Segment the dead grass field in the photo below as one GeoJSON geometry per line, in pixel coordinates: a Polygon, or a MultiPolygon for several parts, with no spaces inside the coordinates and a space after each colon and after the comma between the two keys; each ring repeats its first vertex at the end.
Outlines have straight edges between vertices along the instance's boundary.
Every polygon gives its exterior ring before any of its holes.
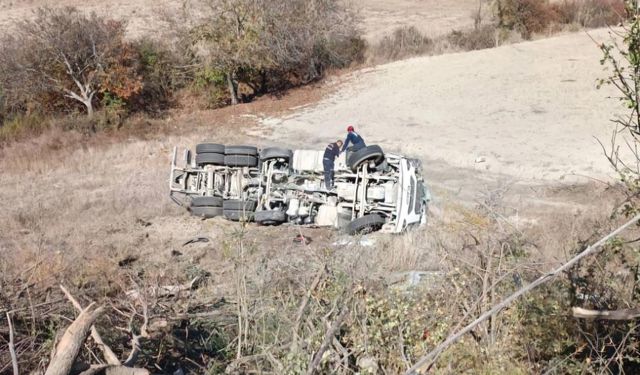
{"type": "MultiPolygon", "coordinates": [[[[133,131],[115,136],[106,134],[87,139],[78,134],[53,132],[0,150],[0,301],[0,309],[8,309],[12,300],[24,301],[24,287],[34,300],[48,300],[61,282],[79,291],[88,299],[103,301],[122,295],[135,278],[149,285],[171,285],[187,283],[195,273],[207,273],[206,283],[184,305],[224,295],[228,301],[225,308],[232,310],[239,304],[237,280],[239,264],[247,276],[250,291],[264,291],[267,283],[291,283],[288,289],[305,290],[314,271],[325,263],[357,280],[383,280],[408,270],[443,270],[448,256],[468,257],[469,231],[494,231],[487,218],[493,215],[510,230],[523,233],[536,251],[529,261],[541,271],[565,259],[605,221],[620,196],[616,188],[588,179],[561,182],[552,161],[565,156],[577,144],[592,157],[592,129],[606,125],[608,104],[599,104],[603,97],[590,91],[596,77],[575,75],[596,72],[588,59],[596,55],[581,49],[579,62],[566,50],[576,42],[576,35],[524,45],[508,46],[498,50],[408,60],[338,78],[330,85],[293,91],[281,99],[263,98],[257,102],[217,111],[181,111],[149,124],[145,136],[133,131]],[[319,148],[342,134],[346,122],[362,126],[368,139],[424,159],[426,177],[435,194],[429,226],[399,237],[373,235],[374,245],[367,247],[354,244],[339,247],[333,243],[343,237],[340,233],[319,229],[245,227],[219,219],[204,221],[193,218],[167,198],[169,156],[174,145],[190,146],[203,141],[319,148]],[[513,158],[534,144],[545,153],[526,152],[527,158],[504,163],[516,169],[501,168],[500,160],[478,166],[473,162],[480,152],[489,159],[499,152],[513,158]],[[532,90],[523,88],[528,81],[548,87],[531,102],[517,102],[532,90]],[[314,240],[308,247],[292,243],[292,238],[301,231],[314,240]],[[527,139],[509,140],[510,130],[528,126],[527,139]],[[205,234],[211,242],[184,246],[185,241],[205,234]],[[240,239],[249,251],[241,259],[238,254],[240,239]],[[534,181],[522,172],[548,173],[534,181]],[[570,102],[564,87],[571,86],[576,95],[570,102]],[[416,110],[410,114],[402,109],[406,103],[416,110]],[[463,106],[455,106],[448,97],[463,101],[463,106]],[[566,128],[557,130],[559,117],[566,128]],[[542,136],[553,126],[551,137],[542,136]],[[493,113],[487,104],[499,106],[493,113]],[[270,119],[267,127],[260,120],[270,119]],[[529,128],[534,121],[540,128],[529,128]]],[[[375,39],[382,30],[395,27],[404,18],[418,24],[430,19],[440,19],[425,31],[435,33],[470,22],[464,1],[385,2],[370,1],[363,12],[369,37],[375,39]]],[[[151,10],[156,2],[109,4],[114,14],[130,15],[133,29],[147,31],[155,27],[151,10]]],[[[9,19],[22,17],[41,2],[5,2],[0,2],[0,26],[9,19]]],[[[600,176],[602,165],[593,158],[578,172],[600,176]]],[[[104,2],[85,2],[86,8],[104,12],[104,2]]],[[[572,154],[565,166],[580,157],[572,154]]],[[[251,295],[258,301],[266,296],[251,295]]]]}
{"type": "MultiPolygon", "coordinates": [[[[351,5],[360,12],[362,19],[362,28],[368,40],[375,41],[398,26],[412,25],[431,36],[444,34],[454,29],[459,29],[473,25],[472,14],[475,10],[477,0],[354,0],[351,5]]],[[[165,12],[175,12],[180,10],[182,1],[176,0],[138,0],[126,1],[118,0],[107,2],[95,0],[80,1],[76,0],[63,0],[59,1],[45,0],[0,0],[0,30],[8,30],[11,23],[29,16],[39,6],[72,6],[127,21],[130,36],[151,35],[156,34],[157,29],[163,27],[162,16],[165,12]]]]}

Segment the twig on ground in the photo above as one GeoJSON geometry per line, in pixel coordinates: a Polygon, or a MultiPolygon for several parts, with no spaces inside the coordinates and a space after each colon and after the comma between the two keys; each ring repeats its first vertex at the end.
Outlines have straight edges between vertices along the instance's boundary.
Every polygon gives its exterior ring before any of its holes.
{"type": "Polygon", "coordinates": [[[345,304],[340,313],[333,323],[330,328],[326,333],[324,337],[323,341],[319,349],[315,354],[311,363],[310,364],[306,373],[308,375],[314,374],[320,363],[325,352],[328,348],[334,338],[335,334],[342,324],[343,321],[346,317],[349,312],[349,309],[346,304],[345,304]]]}
{"type": "MultiPolygon", "coordinates": [[[[145,292],[147,294],[156,297],[167,297],[174,296],[184,291],[189,291],[193,289],[201,278],[199,275],[194,278],[188,284],[178,285],[172,285],[160,286],[148,288],[145,292]]],[[[126,295],[133,300],[138,300],[142,298],[142,293],[137,289],[126,291],[126,295]]]]}
{"type": "Polygon", "coordinates": [[[572,312],[573,316],[577,318],[587,319],[610,320],[632,320],[640,318],[640,309],[637,308],[633,309],[607,310],[591,310],[578,307],[573,307],[572,312]]]}
{"type": "Polygon", "coordinates": [[[135,312],[131,317],[129,323],[128,330],[132,337],[131,342],[132,349],[128,357],[123,364],[125,366],[133,366],[137,360],[141,349],[141,344],[140,339],[149,337],[147,332],[149,320],[148,315],[148,307],[146,301],[139,299],[142,305],[143,313],[143,323],[140,329],[140,334],[136,334],[133,329],[133,321],[135,317],[135,312]]]}
{"type": "Polygon", "coordinates": [[[310,287],[305,295],[299,307],[295,320],[293,329],[294,339],[294,345],[296,344],[299,337],[298,332],[303,315],[311,296],[322,280],[324,276],[328,272],[327,267],[325,263],[318,271],[310,287]]]}
{"type": "Polygon", "coordinates": [[[14,339],[14,334],[12,321],[11,314],[7,311],[6,315],[8,323],[9,333],[9,349],[12,362],[13,369],[13,373],[14,375],[18,375],[19,373],[18,362],[15,350],[14,339]]]}

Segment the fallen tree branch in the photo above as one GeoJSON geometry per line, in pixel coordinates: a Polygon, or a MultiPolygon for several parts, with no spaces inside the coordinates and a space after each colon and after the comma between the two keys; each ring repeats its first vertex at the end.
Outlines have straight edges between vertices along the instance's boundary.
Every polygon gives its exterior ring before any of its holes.
{"type": "Polygon", "coordinates": [[[148,308],[147,304],[144,300],[140,299],[142,305],[143,313],[143,323],[140,329],[140,334],[135,334],[133,327],[133,322],[135,317],[135,313],[131,316],[128,327],[128,330],[132,337],[131,342],[132,349],[128,357],[124,362],[124,366],[133,366],[137,360],[138,357],[141,350],[141,345],[140,338],[146,338],[149,336],[147,331],[148,327],[149,320],[148,315],[148,308]]]}
{"type": "MultiPolygon", "coordinates": [[[[196,283],[200,280],[201,276],[197,276],[187,284],[179,285],[169,285],[163,286],[151,287],[147,289],[145,294],[153,296],[158,298],[161,297],[167,297],[174,296],[184,291],[189,291],[193,289],[196,285],[196,283]]],[[[142,294],[139,290],[135,289],[126,292],[126,294],[129,298],[133,300],[137,300],[142,298],[142,294]]]]}
{"type": "Polygon", "coordinates": [[[94,309],[95,303],[91,303],[88,307],[84,309],[66,330],[56,349],[56,353],[52,359],[44,375],[66,375],[70,372],[74,362],[80,351],[89,333],[90,329],[98,318],[103,312],[105,308],[101,306],[94,309]]]}
{"type": "Polygon", "coordinates": [[[6,315],[8,323],[9,333],[9,349],[12,362],[13,370],[13,375],[19,375],[19,371],[18,362],[15,350],[14,338],[14,334],[11,315],[7,311],[6,315]]]}
{"type": "MultiPolygon", "coordinates": [[[[121,365],[121,362],[109,346],[105,344],[101,336],[97,330],[95,326],[91,326],[91,335],[96,344],[100,347],[106,360],[109,365],[113,365],[117,366],[121,365]]],[[[74,306],[80,313],[83,310],[81,305],[69,291],[62,285],[59,286],[67,298],[74,306]]]]}
{"type": "Polygon", "coordinates": [[[326,265],[323,265],[321,269],[317,273],[310,287],[304,297],[300,305],[295,319],[294,326],[292,330],[294,335],[294,344],[297,343],[299,327],[307,305],[313,293],[316,289],[328,271],[326,265]]]}
{"type": "Polygon", "coordinates": [[[572,312],[574,317],[584,319],[618,320],[632,320],[640,318],[640,309],[637,308],[633,309],[607,310],[591,310],[578,307],[573,307],[572,312]]]}
{"type": "Polygon", "coordinates": [[[99,374],[110,375],[148,375],[150,374],[148,370],[139,368],[134,368],[122,366],[104,365],[96,365],[80,373],[79,375],[95,375],[99,374]]]}
{"type": "Polygon", "coordinates": [[[346,317],[349,312],[349,308],[345,304],[340,313],[331,326],[327,331],[325,335],[322,343],[319,349],[315,354],[312,361],[309,366],[306,374],[310,375],[314,374],[320,363],[326,350],[332,342],[336,332],[341,326],[343,321],[346,317]]]}
{"type": "Polygon", "coordinates": [[[640,213],[630,220],[607,235],[559,267],[540,277],[530,284],[520,289],[499,303],[495,305],[461,330],[451,335],[443,342],[427,354],[419,359],[406,373],[406,375],[413,375],[423,373],[429,370],[439,355],[447,348],[459,340],[464,335],[469,332],[479,324],[492,316],[509,305],[521,296],[525,294],[546,282],[554,278],[559,274],[567,270],[576,264],[582,259],[595,253],[608,241],[626,229],[640,220],[640,213]]]}

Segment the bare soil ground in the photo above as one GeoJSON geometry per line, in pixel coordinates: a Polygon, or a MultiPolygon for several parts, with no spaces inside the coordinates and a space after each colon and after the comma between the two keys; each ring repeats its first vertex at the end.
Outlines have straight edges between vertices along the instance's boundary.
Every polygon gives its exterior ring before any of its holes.
{"type": "MultiPolygon", "coordinates": [[[[362,27],[368,40],[375,41],[398,26],[409,25],[415,26],[428,35],[439,35],[457,29],[473,25],[471,16],[477,5],[475,0],[354,0],[351,5],[362,15],[362,27]]],[[[127,21],[130,35],[154,35],[158,27],[163,27],[163,13],[180,11],[182,2],[178,0],[134,0],[130,1],[116,0],[107,2],[96,0],[79,1],[75,0],[0,0],[0,30],[7,30],[12,22],[29,17],[35,9],[41,6],[73,6],[100,14],[127,21]]]]}
{"type": "MultiPolygon", "coordinates": [[[[430,160],[440,160],[456,167],[476,169],[509,176],[517,180],[559,182],[612,177],[612,171],[597,140],[607,144],[613,128],[609,121],[620,108],[619,101],[607,98],[616,94],[610,87],[596,88],[596,81],[607,74],[599,63],[601,51],[585,31],[536,41],[509,45],[487,50],[410,59],[358,71],[335,82],[335,91],[318,104],[283,117],[263,119],[264,126],[273,131],[273,138],[306,139],[308,143],[317,147],[344,136],[346,125],[354,125],[369,143],[384,144],[387,150],[406,153],[430,160]]],[[[596,41],[606,41],[609,37],[607,29],[589,32],[596,41]]]]}

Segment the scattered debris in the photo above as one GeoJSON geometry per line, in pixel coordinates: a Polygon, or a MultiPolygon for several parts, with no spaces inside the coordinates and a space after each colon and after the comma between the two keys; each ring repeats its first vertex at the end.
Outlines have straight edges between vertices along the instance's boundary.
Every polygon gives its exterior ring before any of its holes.
{"type": "Polygon", "coordinates": [[[428,285],[432,287],[439,284],[437,283],[444,278],[444,274],[442,271],[427,271],[411,270],[413,271],[400,272],[391,274],[387,279],[387,280],[392,287],[405,291],[421,285],[428,285]]]}
{"type": "Polygon", "coordinates": [[[307,245],[311,243],[312,241],[312,239],[310,237],[302,235],[303,234],[299,234],[294,237],[293,242],[296,243],[307,245]]]}
{"type": "Polygon", "coordinates": [[[210,242],[211,239],[209,237],[203,236],[198,236],[200,237],[195,237],[185,242],[182,246],[184,246],[195,243],[202,242],[206,243],[210,242]]]}
{"type": "Polygon", "coordinates": [[[175,257],[184,255],[181,252],[174,249],[174,250],[171,251],[171,256],[175,257]]]}
{"type": "MultiPolygon", "coordinates": [[[[169,297],[177,295],[181,292],[190,291],[195,287],[197,283],[201,278],[201,276],[196,276],[198,277],[193,278],[190,283],[181,285],[171,285],[152,287],[148,288],[145,294],[151,295],[157,297],[169,297]]],[[[140,299],[142,295],[139,290],[134,289],[126,292],[126,295],[130,298],[136,300],[140,299]]]]}
{"type": "Polygon", "coordinates": [[[139,218],[136,219],[136,224],[138,224],[144,227],[148,227],[152,225],[152,223],[139,218]]]}
{"type": "Polygon", "coordinates": [[[343,238],[338,240],[331,244],[334,246],[351,246],[358,245],[364,247],[371,247],[375,245],[376,241],[375,239],[367,237],[363,237],[356,241],[355,242],[350,238],[343,238]]]}
{"type": "Polygon", "coordinates": [[[130,255],[125,258],[119,261],[118,263],[119,267],[126,267],[137,261],[140,258],[137,256],[130,255]]]}

